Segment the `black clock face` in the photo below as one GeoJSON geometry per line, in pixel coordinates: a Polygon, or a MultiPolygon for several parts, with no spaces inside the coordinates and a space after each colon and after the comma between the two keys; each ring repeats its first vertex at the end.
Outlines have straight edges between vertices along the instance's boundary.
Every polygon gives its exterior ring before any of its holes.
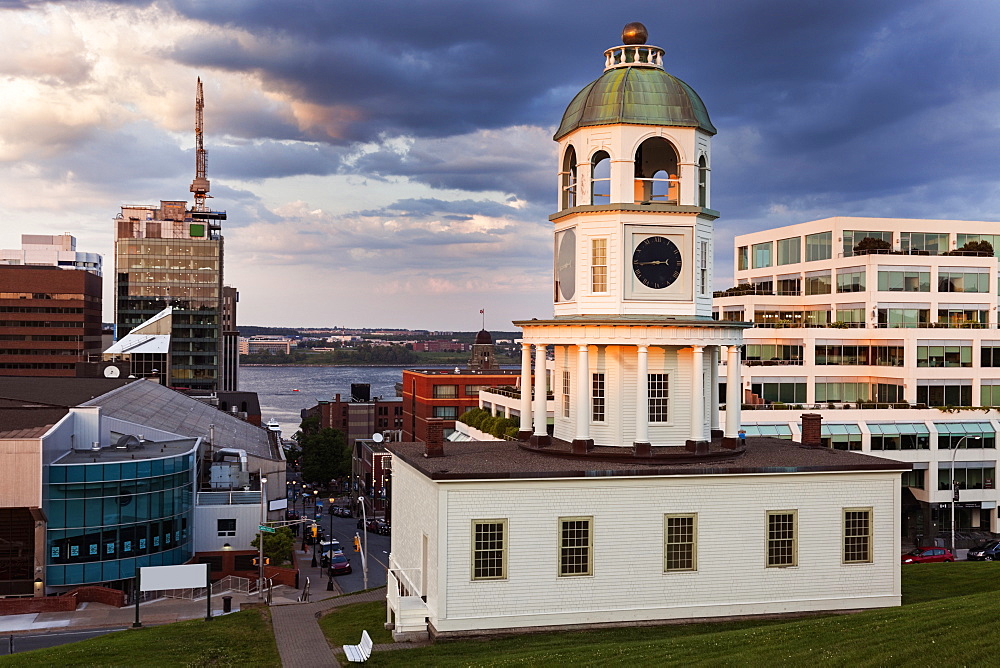
{"type": "Polygon", "coordinates": [[[680,275],[682,264],[681,252],[673,242],[665,237],[659,236],[652,236],[644,239],[637,245],[633,253],[632,261],[633,271],[640,282],[647,287],[654,289],[663,289],[668,287],[676,281],[680,275]]]}

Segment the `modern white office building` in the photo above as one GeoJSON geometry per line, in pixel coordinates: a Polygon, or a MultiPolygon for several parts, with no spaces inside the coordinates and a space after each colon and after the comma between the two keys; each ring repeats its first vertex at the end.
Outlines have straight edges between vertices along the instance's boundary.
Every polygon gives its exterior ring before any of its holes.
{"type": "Polygon", "coordinates": [[[715,294],[715,316],[723,321],[747,321],[755,325],[744,332],[742,424],[748,433],[798,439],[798,421],[803,409],[824,414],[823,440],[834,448],[855,450],[912,463],[915,469],[904,475],[904,534],[930,536],[950,528],[952,458],[961,498],[956,509],[959,528],[997,531],[997,464],[996,435],[1000,420],[1000,334],[997,314],[1000,264],[993,253],[961,250],[983,240],[1000,252],[1000,224],[994,222],[836,217],[736,236],[734,287],[715,294]]]}

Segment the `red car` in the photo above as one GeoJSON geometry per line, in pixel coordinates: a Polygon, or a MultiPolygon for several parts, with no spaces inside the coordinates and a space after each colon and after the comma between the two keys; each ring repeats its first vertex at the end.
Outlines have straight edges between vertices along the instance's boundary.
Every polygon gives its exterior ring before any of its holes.
{"type": "Polygon", "coordinates": [[[335,552],[332,555],[328,571],[328,575],[331,577],[337,575],[351,573],[352,571],[352,567],[348,558],[342,553],[335,552]]]}
{"type": "Polygon", "coordinates": [[[950,550],[944,548],[934,547],[925,547],[916,549],[906,554],[902,555],[901,560],[903,564],[912,563],[955,562],[954,556],[950,550]]]}

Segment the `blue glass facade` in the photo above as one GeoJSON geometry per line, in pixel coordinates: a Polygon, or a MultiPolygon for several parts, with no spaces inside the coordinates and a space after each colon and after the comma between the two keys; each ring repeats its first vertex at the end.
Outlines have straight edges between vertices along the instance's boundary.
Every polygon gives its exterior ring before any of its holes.
{"type": "Polygon", "coordinates": [[[183,454],[163,458],[107,462],[52,464],[48,469],[49,483],[46,487],[45,510],[48,517],[46,583],[52,586],[99,583],[134,577],[136,567],[183,564],[192,557],[192,516],[194,501],[194,474],[195,456],[193,450],[183,454]]]}

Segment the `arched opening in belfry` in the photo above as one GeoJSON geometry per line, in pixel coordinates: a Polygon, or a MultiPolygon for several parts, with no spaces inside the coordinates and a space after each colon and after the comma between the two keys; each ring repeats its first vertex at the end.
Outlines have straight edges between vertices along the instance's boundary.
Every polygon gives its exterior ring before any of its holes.
{"type": "Polygon", "coordinates": [[[702,155],[699,159],[698,166],[698,201],[700,207],[708,207],[708,169],[706,156],[702,155]]]}
{"type": "Polygon", "coordinates": [[[569,144],[564,154],[560,176],[561,205],[561,209],[571,208],[577,206],[577,162],[575,148],[569,144]]]}
{"type": "Polygon", "coordinates": [[[591,204],[594,205],[610,204],[611,178],[611,162],[609,153],[602,150],[596,152],[593,156],[591,162],[591,204]]]}
{"type": "Polygon", "coordinates": [[[660,137],[652,137],[641,143],[636,152],[634,163],[634,179],[635,202],[640,203],[646,202],[651,203],[678,204],[680,184],[677,153],[670,142],[660,137]]]}

